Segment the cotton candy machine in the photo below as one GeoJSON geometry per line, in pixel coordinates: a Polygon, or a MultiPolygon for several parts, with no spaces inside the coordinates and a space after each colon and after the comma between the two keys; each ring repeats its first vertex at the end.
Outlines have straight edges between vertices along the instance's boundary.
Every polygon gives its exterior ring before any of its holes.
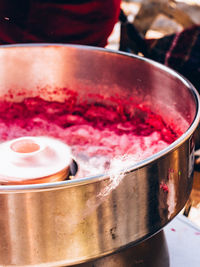
{"type": "MultiPolygon", "coordinates": [[[[40,184],[0,185],[0,265],[7,266],[15,265],[20,266],[68,266],[87,262],[115,252],[144,240],[159,231],[179,213],[184,206],[190,194],[193,178],[194,156],[194,133],[199,121],[199,100],[197,92],[190,83],[173,71],[159,64],[140,57],[95,48],[79,46],[51,45],[36,45],[6,46],[0,47],[0,98],[7,101],[19,102],[26,98],[39,96],[49,101],[62,101],[67,97],[65,88],[77,93],[79,99],[83,99],[92,103],[96,101],[96,95],[103,95],[102,103],[109,102],[108,100],[117,95],[123,100],[132,99],[136,104],[143,103],[156,113],[160,114],[168,124],[173,122],[174,127],[181,130],[183,134],[169,146],[157,153],[145,159],[118,170],[114,177],[120,177],[117,181],[104,173],[98,173],[93,176],[70,180],[47,182],[40,184]]],[[[31,142],[31,152],[35,152],[31,142]]]]}

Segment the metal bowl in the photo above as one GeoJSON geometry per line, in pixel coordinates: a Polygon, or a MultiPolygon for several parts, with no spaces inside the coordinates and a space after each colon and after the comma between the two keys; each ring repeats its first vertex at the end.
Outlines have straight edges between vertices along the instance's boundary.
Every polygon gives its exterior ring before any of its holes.
{"type": "Polygon", "coordinates": [[[181,128],[184,134],[165,149],[154,155],[129,167],[118,184],[113,185],[111,180],[103,174],[76,180],[34,185],[0,186],[0,266],[27,266],[31,265],[40,266],[66,266],[88,261],[116,251],[131,244],[135,244],[151,236],[161,229],[181,211],[187,200],[191,190],[193,178],[194,157],[193,134],[199,122],[199,100],[197,92],[189,82],[175,72],[164,66],[141,57],[91,47],[77,46],[40,44],[36,45],[0,46],[0,97],[7,99],[12,96],[15,101],[19,101],[25,97],[39,95],[43,97],[63,101],[62,89],[60,94],[54,94],[55,90],[65,87],[78,92],[80,97],[86,97],[88,93],[99,93],[108,96],[118,94],[123,100],[133,96],[136,102],[144,102],[150,106],[153,111],[158,112],[166,119],[173,119],[176,126],[181,128]],[[167,185],[168,190],[163,186],[167,185]]]}

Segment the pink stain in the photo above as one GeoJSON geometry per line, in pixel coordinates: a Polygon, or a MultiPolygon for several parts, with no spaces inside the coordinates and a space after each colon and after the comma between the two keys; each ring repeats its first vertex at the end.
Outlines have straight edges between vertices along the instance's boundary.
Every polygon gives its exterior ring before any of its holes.
{"type": "Polygon", "coordinates": [[[195,232],[195,235],[200,236],[200,232],[195,232]]]}
{"type": "Polygon", "coordinates": [[[168,188],[167,184],[163,183],[160,185],[160,190],[161,188],[164,192],[168,193],[169,192],[169,188],[168,188]]]}

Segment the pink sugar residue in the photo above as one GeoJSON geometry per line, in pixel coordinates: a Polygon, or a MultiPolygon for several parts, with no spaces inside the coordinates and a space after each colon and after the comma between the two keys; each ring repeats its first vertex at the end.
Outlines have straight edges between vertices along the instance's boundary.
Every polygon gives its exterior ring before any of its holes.
{"type": "Polygon", "coordinates": [[[76,99],[76,95],[73,95],[63,102],[48,101],[38,97],[26,98],[21,102],[0,101],[0,137],[1,141],[5,141],[24,136],[46,136],[58,138],[69,145],[72,149],[72,152],[76,158],[79,165],[79,172],[77,177],[80,177],[102,173],[110,166],[110,162],[114,157],[127,156],[127,164],[132,164],[141,160],[163,149],[177,139],[181,133],[178,133],[173,130],[173,125],[167,125],[160,115],[154,113],[148,108],[142,105],[129,105],[129,111],[126,111],[120,101],[116,101],[115,105],[105,105],[99,102],[90,104],[85,102],[77,103],[76,99]]]}
{"type": "Polygon", "coordinates": [[[168,193],[169,192],[169,188],[168,188],[167,184],[163,183],[160,185],[160,189],[164,190],[163,191],[163,192],[168,193]]]}

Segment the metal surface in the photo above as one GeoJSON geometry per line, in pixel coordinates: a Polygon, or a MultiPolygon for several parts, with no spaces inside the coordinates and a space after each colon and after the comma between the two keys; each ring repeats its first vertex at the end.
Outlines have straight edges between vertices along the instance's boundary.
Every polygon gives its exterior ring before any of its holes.
{"type": "Polygon", "coordinates": [[[100,267],[104,266],[115,267],[174,267],[181,267],[186,266],[199,267],[200,265],[199,249],[200,243],[200,228],[193,224],[191,221],[181,214],[179,214],[176,218],[171,221],[164,229],[165,230],[159,232],[152,237],[140,243],[108,256],[98,259],[94,261],[74,266],[75,267],[100,267]]]}
{"type": "Polygon", "coordinates": [[[129,247],[123,250],[116,253],[96,260],[91,262],[84,263],[79,265],[75,265],[74,267],[102,267],[106,266],[111,267],[166,267],[172,266],[169,263],[169,256],[168,249],[165,236],[163,231],[160,231],[159,233],[135,246],[129,247]]]}
{"type": "Polygon", "coordinates": [[[183,207],[187,200],[192,186],[193,154],[192,136],[199,122],[199,101],[196,91],[186,80],[167,68],[154,62],[136,57],[88,47],[74,46],[33,46],[13,46],[0,48],[0,97],[8,99],[11,95],[17,101],[27,96],[35,96],[39,95],[48,99],[62,100],[64,96],[61,88],[65,87],[78,92],[80,97],[87,97],[88,93],[99,93],[106,96],[119,94],[123,100],[133,96],[136,102],[145,102],[153,110],[158,112],[167,120],[173,119],[176,126],[182,129],[184,133],[179,139],[162,151],[143,161],[130,167],[119,184],[117,185],[102,175],[78,180],[36,185],[12,186],[0,186],[0,265],[7,266],[15,265],[20,266],[66,266],[85,262],[113,252],[117,250],[145,239],[164,227],[183,207]],[[54,93],[56,89],[61,91],[59,95],[54,93]]]}

